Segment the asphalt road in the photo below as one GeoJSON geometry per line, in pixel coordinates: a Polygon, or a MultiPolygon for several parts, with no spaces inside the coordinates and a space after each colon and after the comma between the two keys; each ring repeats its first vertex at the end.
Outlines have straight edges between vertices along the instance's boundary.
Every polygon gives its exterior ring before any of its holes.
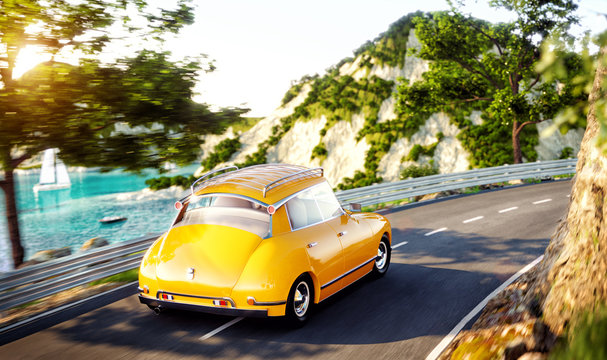
{"type": "Polygon", "coordinates": [[[199,359],[424,359],[458,322],[490,293],[512,275],[542,254],[560,218],[565,214],[571,185],[571,181],[557,181],[435,201],[421,205],[407,206],[387,213],[393,227],[393,244],[392,263],[386,276],[378,280],[364,279],[318,306],[313,316],[304,328],[293,330],[274,319],[243,319],[184,312],[169,312],[156,316],[133,295],[75,317],[69,314],[64,315],[68,320],[0,347],[0,359],[58,358],[63,359],[199,359]],[[226,324],[231,325],[212,336],[207,336],[226,324]]]}

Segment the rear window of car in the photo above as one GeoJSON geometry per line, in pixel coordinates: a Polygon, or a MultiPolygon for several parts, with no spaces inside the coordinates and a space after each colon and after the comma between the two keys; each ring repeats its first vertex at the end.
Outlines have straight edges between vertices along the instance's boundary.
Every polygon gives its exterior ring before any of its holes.
{"type": "Polygon", "coordinates": [[[261,205],[245,199],[227,196],[214,196],[210,197],[199,197],[191,200],[186,211],[181,220],[176,223],[174,227],[199,224],[220,225],[232,227],[247,231],[255,234],[263,238],[267,237],[270,232],[270,217],[266,208],[261,205]]]}

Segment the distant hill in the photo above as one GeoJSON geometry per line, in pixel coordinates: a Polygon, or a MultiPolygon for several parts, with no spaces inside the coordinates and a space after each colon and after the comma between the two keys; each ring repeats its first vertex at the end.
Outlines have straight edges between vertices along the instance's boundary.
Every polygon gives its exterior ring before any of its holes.
{"type": "MultiPolygon", "coordinates": [[[[448,173],[467,170],[474,164],[481,166],[500,165],[504,161],[476,159],[473,154],[483,154],[483,148],[501,141],[510,142],[511,138],[496,134],[491,126],[484,125],[481,111],[472,112],[468,118],[455,121],[443,113],[434,113],[421,126],[399,119],[394,92],[399,81],[418,82],[429,65],[425,61],[407,54],[408,48],[420,48],[412,20],[419,12],[406,15],[391,25],[386,32],[354,51],[353,57],[344,59],[327,70],[325,76],[305,75],[288,90],[282,100],[282,105],[247,131],[235,133],[232,129],[220,136],[207,136],[202,147],[206,170],[228,164],[249,165],[268,162],[292,163],[311,167],[322,166],[333,186],[344,188],[368,185],[377,182],[398,180],[406,168],[406,175],[424,174],[428,171],[448,173]],[[479,141],[470,142],[473,137],[479,141]]],[[[528,161],[557,159],[562,156],[574,156],[578,152],[584,129],[574,129],[563,135],[557,134],[539,140],[538,131],[548,126],[549,121],[530,127],[521,138],[524,157],[528,161]]]]}

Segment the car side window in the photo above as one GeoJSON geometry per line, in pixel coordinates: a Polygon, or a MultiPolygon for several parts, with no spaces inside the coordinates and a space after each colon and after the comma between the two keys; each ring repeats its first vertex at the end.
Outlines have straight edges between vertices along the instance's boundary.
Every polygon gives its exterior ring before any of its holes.
{"type": "Polygon", "coordinates": [[[326,182],[311,189],[315,198],[320,211],[322,215],[324,220],[330,219],[343,213],[341,206],[329,184],[326,182]]]}
{"type": "Polygon", "coordinates": [[[328,183],[324,183],[303,191],[286,203],[286,207],[290,223],[293,230],[318,223],[336,216],[342,213],[341,207],[328,183]]]}

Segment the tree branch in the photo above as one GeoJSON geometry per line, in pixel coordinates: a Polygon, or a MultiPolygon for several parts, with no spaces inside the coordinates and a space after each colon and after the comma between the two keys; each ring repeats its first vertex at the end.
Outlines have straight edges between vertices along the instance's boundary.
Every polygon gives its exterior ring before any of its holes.
{"type": "Polygon", "coordinates": [[[545,121],[543,120],[538,120],[536,121],[527,121],[521,124],[515,131],[515,136],[518,136],[525,126],[533,124],[535,124],[545,121]]]}
{"type": "Polygon", "coordinates": [[[475,97],[473,98],[460,100],[454,101],[457,103],[465,103],[479,101],[490,101],[494,100],[493,98],[489,97],[475,97]]]}
{"type": "Polygon", "coordinates": [[[11,159],[11,163],[10,164],[13,169],[17,168],[19,165],[30,158],[31,158],[31,155],[26,153],[26,154],[23,155],[15,159],[11,159]]]}
{"type": "Polygon", "coordinates": [[[496,38],[493,37],[486,33],[482,28],[477,26],[474,22],[469,19],[468,19],[471,26],[488,39],[496,46],[501,57],[502,55],[503,57],[503,52],[501,47],[499,43],[496,38]]]}
{"type": "Polygon", "coordinates": [[[502,88],[500,87],[498,83],[494,81],[494,79],[487,74],[479,70],[474,69],[473,67],[466,63],[462,60],[456,59],[453,60],[456,62],[465,69],[472,73],[478,74],[490,82],[495,88],[500,89],[502,88]]]}

